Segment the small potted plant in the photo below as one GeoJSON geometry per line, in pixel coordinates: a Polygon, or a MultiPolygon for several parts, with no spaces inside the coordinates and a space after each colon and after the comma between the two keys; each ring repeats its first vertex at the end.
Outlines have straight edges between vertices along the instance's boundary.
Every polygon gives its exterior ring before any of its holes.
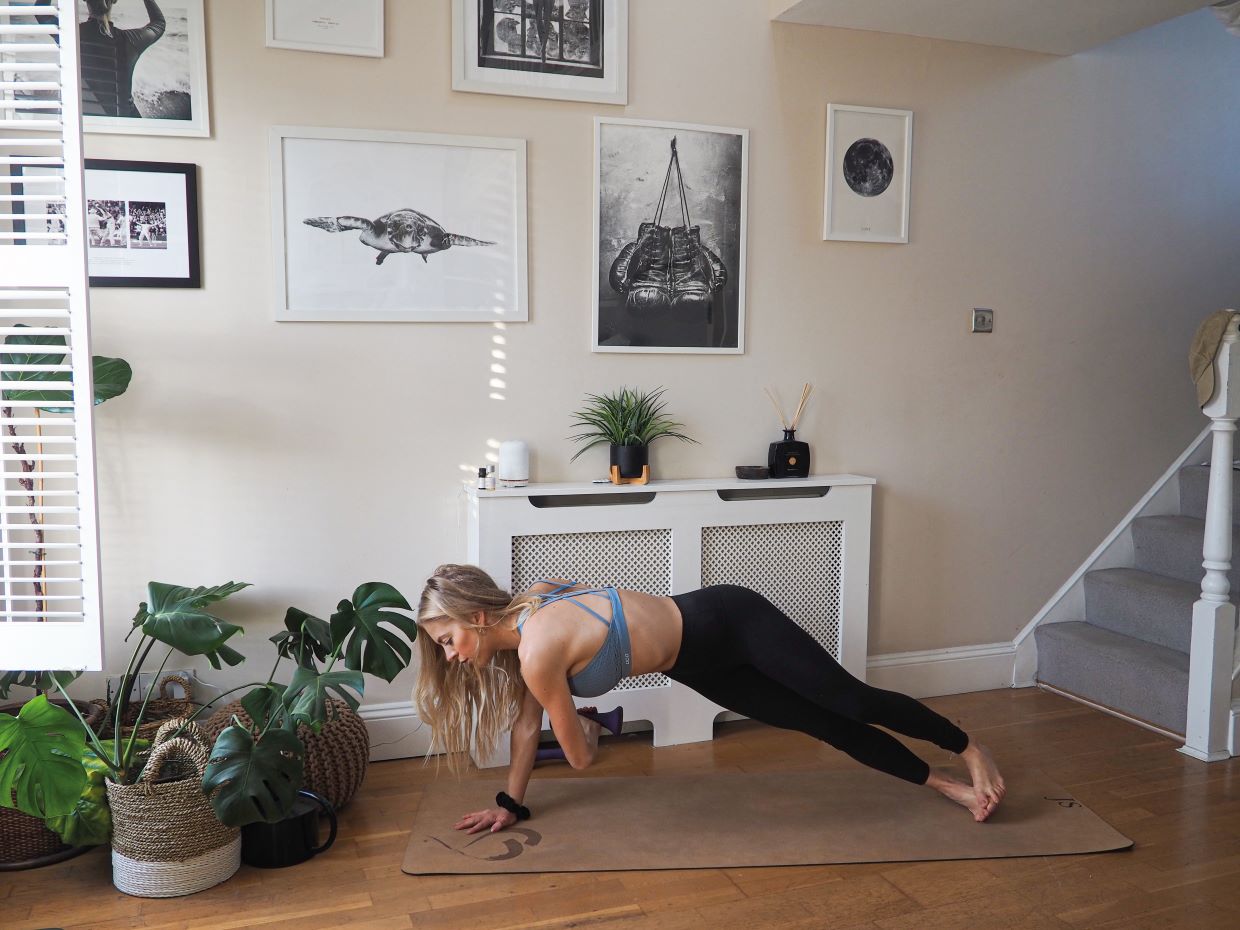
{"type": "Polygon", "coordinates": [[[570,460],[575,460],[590,448],[606,442],[610,447],[610,478],[613,483],[645,483],[649,478],[648,447],[655,439],[666,436],[689,442],[697,442],[679,431],[684,426],[663,413],[666,403],[662,398],[665,390],[661,387],[645,392],[623,387],[617,391],[599,395],[587,393],[585,404],[574,413],[573,426],[585,430],[570,437],[573,441],[586,443],[570,460]]]}

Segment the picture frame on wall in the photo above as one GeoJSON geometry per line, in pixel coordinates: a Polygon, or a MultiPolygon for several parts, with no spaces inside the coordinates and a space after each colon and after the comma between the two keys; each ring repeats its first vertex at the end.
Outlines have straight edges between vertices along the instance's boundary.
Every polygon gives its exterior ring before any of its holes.
{"type": "Polygon", "coordinates": [[[911,181],[912,115],[911,110],[829,104],[827,113],[823,239],[889,243],[907,243],[909,231],[909,205],[911,181]]]}
{"type": "Polygon", "coordinates": [[[122,0],[112,7],[105,24],[90,13],[84,0],[78,0],[78,39],[83,54],[80,78],[84,132],[207,137],[210,133],[204,6],[204,0],[122,0]]]}
{"type": "Polygon", "coordinates": [[[276,126],[270,132],[272,219],[276,319],[282,321],[351,321],[520,322],[528,320],[525,139],[368,130],[276,126]]]}
{"type": "MultiPolygon", "coordinates": [[[[85,177],[88,274],[91,287],[197,288],[201,286],[197,168],[195,164],[98,159],[84,159],[85,177]]],[[[48,198],[47,192],[59,187],[42,184],[17,184],[12,190],[21,200],[14,206],[17,214],[46,216],[46,220],[14,220],[15,232],[39,234],[63,232],[64,215],[63,197],[48,198]]],[[[58,168],[23,165],[20,177],[57,176],[58,168]]]]}
{"type": "Polygon", "coordinates": [[[453,0],[453,90],[622,105],[627,104],[628,40],[628,0],[453,0]]]}
{"type": "Polygon", "coordinates": [[[748,130],[702,125],[595,117],[595,157],[592,351],[603,353],[660,353],[743,354],[746,319],[746,258],[748,130]]]}
{"type": "Polygon", "coordinates": [[[266,0],[266,47],[379,58],[384,56],[384,0],[266,0]]]}

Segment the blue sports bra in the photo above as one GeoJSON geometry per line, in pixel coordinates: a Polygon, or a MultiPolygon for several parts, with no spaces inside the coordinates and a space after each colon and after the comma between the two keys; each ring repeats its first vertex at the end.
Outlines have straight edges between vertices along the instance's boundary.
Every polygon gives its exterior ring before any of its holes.
{"type": "MultiPolygon", "coordinates": [[[[541,601],[538,608],[562,600],[568,600],[594,617],[608,627],[607,636],[598,651],[582,671],[568,679],[569,691],[577,697],[594,697],[610,691],[622,679],[630,674],[632,666],[630,641],[627,623],[616,587],[608,587],[575,591],[568,590],[575,584],[560,584],[552,591],[539,596],[541,601]],[[587,594],[607,594],[611,602],[612,614],[611,622],[575,597],[587,594]]],[[[520,633],[522,628],[534,611],[530,611],[518,622],[517,629],[520,633]]]]}

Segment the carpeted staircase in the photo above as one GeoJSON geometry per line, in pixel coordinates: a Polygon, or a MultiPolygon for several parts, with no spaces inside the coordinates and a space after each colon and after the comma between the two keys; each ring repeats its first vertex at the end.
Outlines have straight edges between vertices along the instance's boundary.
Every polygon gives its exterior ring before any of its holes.
{"type": "MultiPolygon", "coordinates": [[[[1090,571],[1084,577],[1085,617],[1079,621],[1040,624],[1034,631],[1038,652],[1037,681],[1182,735],[1185,729],[1192,606],[1200,595],[1202,552],[1209,469],[1205,464],[1183,467],[1178,474],[1180,497],[1179,515],[1138,517],[1131,525],[1134,565],[1090,571]]],[[[1240,486],[1233,471],[1233,525],[1240,513],[1240,486]]],[[[1233,592],[1240,591],[1240,569],[1234,559],[1230,577],[1233,592]]]]}

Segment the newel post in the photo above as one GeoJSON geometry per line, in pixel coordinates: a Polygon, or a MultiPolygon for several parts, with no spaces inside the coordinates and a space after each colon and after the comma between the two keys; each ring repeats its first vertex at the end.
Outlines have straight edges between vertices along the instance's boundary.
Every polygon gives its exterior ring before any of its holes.
{"type": "Polygon", "coordinates": [[[1230,758],[1229,740],[1236,633],[1236,606],[1229,601],[1233,526],[1232,519],[1233,453],[1236,422],[1240,415],[1240,317],[1234,317],[1227,327],[1216,360],[1214,393],[1202,409],[1212,421],[1212,448],[1203,550],[1203,576],[1200,597],[1193,607],[1190,652],[1189,685],[1185,742],[1179,751],[1205,762],[1230,758]]]}

